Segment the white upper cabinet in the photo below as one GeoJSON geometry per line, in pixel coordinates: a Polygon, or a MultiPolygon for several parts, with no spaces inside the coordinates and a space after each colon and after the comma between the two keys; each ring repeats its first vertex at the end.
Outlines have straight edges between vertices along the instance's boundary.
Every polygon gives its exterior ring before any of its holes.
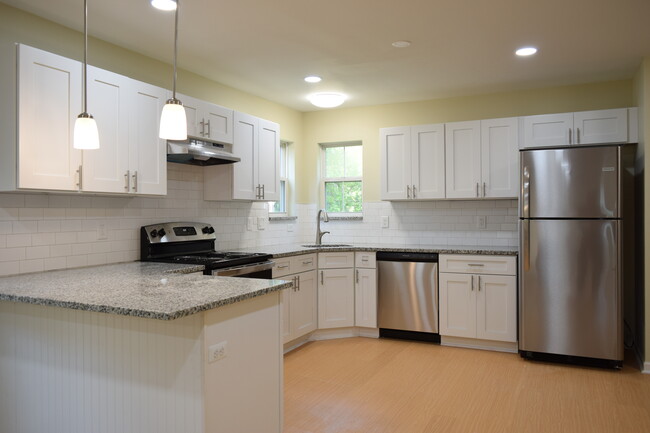
{"type": "Polygon", "coordinates": [[[240,158],[240,161],[233,164],[210,166],[204,168],[204,200],[256,200],[271,201],[278,200],[280,195],[280,128],[278,124],[243,113],[234,112],[234,131],[233,154],[240,158]]]}
{"type": "Polygon", "coordinates": [[[480,121],[471,121],[467,122],[446,123],[446,198],[480,198],[481,166],[481,146],[480,121]]]}
{"type": "Polygon", "coordinates": [[[73,148],[73,134],[75,120],[82,110],[81,80],[82,66],[79,62],[20,44],[18,51],[18,179],[17,188],[46,190],[75,191],[80,189],[79,171],[82,161],[82,152],[73,148]]]}
{"type": "Polygon", "coordinates": [[[436,124],[407,127],[381,128],[380,133],[381,157],[381,196],[382,200],[436,199],[445,197],[445,165],[444,124],[436,124]]]}
{"type": "Polygon", "coordinates": [[[88,82],[89,110],[96,120],[100,139],[100,149],[83,151],[83,190],[93,192],[129,193],[129,131],[130,113],[133,92],[131,82],[127,77],[97,68],[88,66],[88,82]]]}
{"type": "Polygon", "coordinates": [[[177,98],[183,103],[186,113],[188,135],[200,138],[207,138],[221,143],[232,144],[234,139],[233,126],[233,110],[214,104],[184,95],[177,94],[177,98]]]}
{"type": "Polygon", "coordinates": [[[132,80],[133,94],[130,129],[130,155],[129,159],[130,175],[130,189],[132,193],[151,195],[165,195],[167,190],[167,174],[166,165],[167,149],[165,140],[159,138],[160,117],[167,98],[167,90],[142,82],[132,80]]]}
{"type": "Polygon", "coordinates": [[[488,198],[509,198],[518,196],[519,178],[518,126],[518,118],[504,118],[500,119],[481,120],[481,196],[488,198]]]}
{"type": "Polygon", "coordinates": [[[525,148],[548,147],[576,145],[626,143],[632,137],[636,135],[628,126],[628,108],[601,110],[570,113],[529,116],[522,118],[522,134],[520,147],[525,148]]]}

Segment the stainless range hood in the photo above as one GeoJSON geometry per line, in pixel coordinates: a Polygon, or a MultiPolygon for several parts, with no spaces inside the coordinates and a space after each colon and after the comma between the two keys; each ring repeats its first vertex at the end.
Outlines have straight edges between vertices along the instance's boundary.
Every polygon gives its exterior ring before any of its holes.
{"type": "Polygon", "coordinates": [[[209,140],[205,138],[188,136],[187,140],[183,141],[167,140],[167,161],[177,163],[204,166],[226,164],[231,164],[242,160],[230,151],[232,145],[227,145],[209,140]]]}

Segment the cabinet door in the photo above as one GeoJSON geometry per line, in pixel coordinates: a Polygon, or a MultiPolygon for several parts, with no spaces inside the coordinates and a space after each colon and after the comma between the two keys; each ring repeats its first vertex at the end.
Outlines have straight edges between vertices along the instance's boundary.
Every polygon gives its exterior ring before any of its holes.
{"type": "MultiPolygon", "coordinates": [[[[282,342],[285,343],[292,340],[291,329],[291,300],[293,293],[295,289],[293,288],[281,290],[280,297],[282,320],[282,326],[281,330],[282,336],[282,342]]],[[[288,280],[291,277],[287,277],[288,280]]]]}
{"type": "Polygon", "coordinates": [[[129,129],[131,100],[133,93],[130,78],[94,67],[88,67],[88,94],[89,110],[96,120],[99,132],[100,148],[96,150],[88,150],[83,152],[83,190],[91,192],[129,193],[129,129]]]}
{"type": "Polygon", "coordinates": [[[298,285],[296,290],[291,292],[291,338],[294,339],[304,335],[317,329],[318,325],[318,300],[317,271],[315,270],[297,275],[298,279],[298,285]]]}
{"type": "Polygon", "coordinates": [[[233,143],[234,136],[233,131],[233,110],[214,104],[204,103],[204,108],[201,120],[205,123],[203,124],[205,136],[213,140],[224,143],[231,144],[233,143]]]}
{"type": "Polygon", "coordinates": [[[563,113],[561,114],[551,114],[545,115],[527,116],[523,118],[523,148],[543,147],[564,146],[568,145],[572,142],[573,113],[563,113]]]}
{"type": "Polygon", "coordinates": [[[159,137],[160,116],[167,97],[167,90],[142,82],[131,80],[133,87],[133,93],[130,128],[131,135],[130,146],[130,162],[131,180],[130,185],[132,193],[158,195],[165,195],[167,191],[166,141],[159,137]]]}
{"type": "Polygon", "coordinates": [[[319,270],[318,303],[318,325],[320,329],[347,327],[354,326],[354,290],[353,269],[327,269],[325,270],[319,270]]]}
{"type": "Polygon", "coordinates": [[[380,133],[381,159],[381,184],[380,195],[382,200],[405,200],[411,197],[407,193],[407,185],[410,190],[411,180],[411,150],[410,127],[395,127],[393,128],[381,128],[380,133]]]}
{"type": "Polygon", "coordinates": [[[377,327],[377,269],[355,269],[355,326],[373,328],[377,327]]]}
{"type": "Polygon", "coordinates": [[[201,120],[200,107],[203,101],[181,94],[177,93],[177,97],[183,104],[185,110],[187,121],[187,132],[188,136],[201,137],[203,136],[204,129],[202,130],[199,124],[201,120]]]}
{"type": "Polygon", "coordinates": [[[574,118],[575,136],[572,144],[589,144],[612,143],[626,143],[628,140],[627,108],[622,109],[600,110],[574,113],[574,118]]]}
{"type": "Polygon", "coordinates": [[[475,284],[477,276],[464,274],[440,273],[440,290],[439,295],[440,307],[440,335],[472,338],[476,338],[476,307],[475,284]]]}
{"type": "Polygon", "coordinates": [[[516,321],[517,313],[516,276],[478,275],[477,310],[476,337],[482,339],[512,342],[516,342],[517,336],[517,325],[516,321]]]}
{"type": "Polygon", "coordinates": [[[427,125],[415,126],[411,128],[411,169],[412,187],[411,196],[415,199],[432,199],[445,198],[445,131],[444,124],[439,124],[435,125],[427,125]]]}
{"type": "Polygon", "coordinates": [[[498,198],[514,198],[518,196],[519,178],[518,118],[505,118],[502,119],[481,120],[481,156],[482,166],[481,171],[482,183],[480,187],[481,197],[498,198]]]}
{"type": "Polygon", "coordinates": [[[79,188],[77,172],[81,164],[81,151],[73,149],[73,134],[75,120],[82,110],[81,79],[82,66],[79,62],[26,46],[20,44],[18,54],[18,188],[73,191],[79,188]]]}
{"type": "Polygon", "coordinates": [[[257,157],[255,163],[257,167],[258,178],[257,183],[261,185],[263,195],[262,199],[266,201],[276,201],[280,199],[280,142],[279,125],[276,123],[259,119],[259,136],[257,157]]]}
{"type": "Polygon", "coordinates": [[[257,148],[258,132],[258,119],[252,116],[243,113],[235,112],[234,117],[234,134],[233,153],[242,160],[233,165],[233,199],[254,200],[257,194],[256,186],[257,187],[256,176],[254,172],[254,167],[255,149],[257,148]]]}
{"type": "Polygon", "coordinates": [[[445,125],[446,133],[446,198],[478,198],[480,193],[479,186],[481,179],[481,156],[480,133],[480,121],[448,123],[445,125]]]}

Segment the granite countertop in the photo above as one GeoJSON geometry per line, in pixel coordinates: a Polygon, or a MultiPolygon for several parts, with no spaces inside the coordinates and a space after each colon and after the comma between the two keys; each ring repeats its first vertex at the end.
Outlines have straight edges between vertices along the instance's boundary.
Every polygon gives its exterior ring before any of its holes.
{"type": "Polygon", "coordinates": [[[494,255],[518,255],[518,247],[498,246],[471,246],[409,245],[384,245],[356,244],[349,246],[338,247],[323,245],[319,247],[306,247],[300,244],[293,244],[289,245],[269,246],[263,246],[238,250],[241,251],[272,254],[274,258],[278,258],[311,253],[339,251],[380,251],[413,252],[451,254],[494,255]]]}
{"type": "Polygon", "coordinates": [[[172,320],[290,287],[291,283],[286,281],[204,276],[202,266],[139,262],[127,263],[20,275],[0,278],[0,301],[7,301],[27,303],[164,320],[172,320]]]}

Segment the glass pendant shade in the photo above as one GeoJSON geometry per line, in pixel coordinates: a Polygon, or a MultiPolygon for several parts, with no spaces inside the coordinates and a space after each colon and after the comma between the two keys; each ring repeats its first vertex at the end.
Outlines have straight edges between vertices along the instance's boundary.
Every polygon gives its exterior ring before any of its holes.
{"type": "Polygon", "coordinates": [[[160,123],[159,137],[163,139],[174,140],[187,140],[187,123],[186,114],[182,104],[179,100],[171,99],[168,100],[163,108],[160,123]]]}
{"type": "Polygon", "coordinates": [[[76,118],[74,129],[74,142],[73,147],[76,149],[88,150],[93,149],[99,149],[99,135],[96,121],[92,116],[86,113],[83,113],[76,118]]]}

